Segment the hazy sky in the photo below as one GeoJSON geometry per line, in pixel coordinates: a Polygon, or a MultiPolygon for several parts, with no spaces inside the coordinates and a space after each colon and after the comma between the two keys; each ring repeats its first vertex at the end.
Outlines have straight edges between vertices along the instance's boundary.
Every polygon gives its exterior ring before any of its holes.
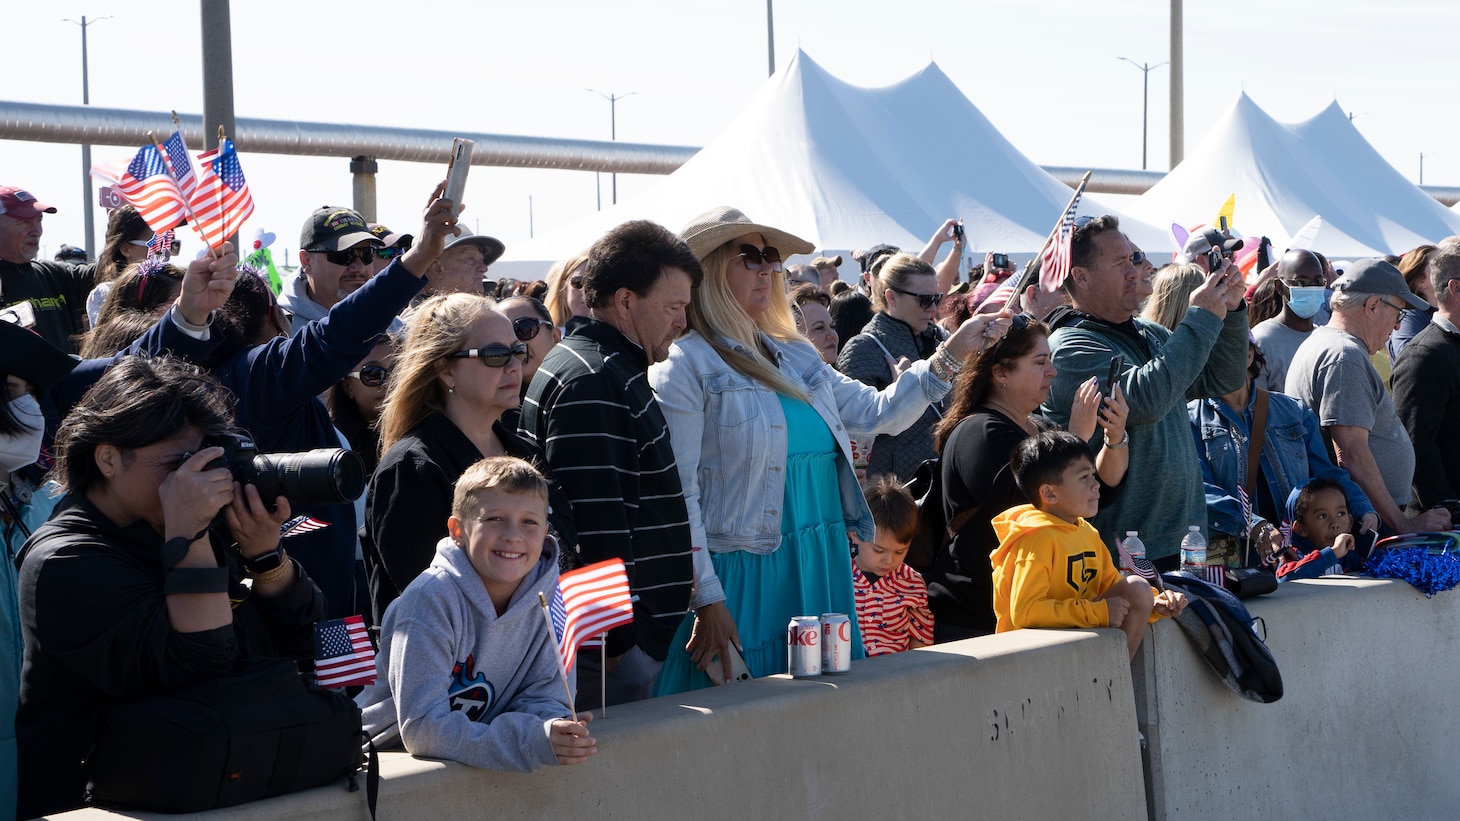
{"type": "MultiPolygon", "coordinates": [[[[766,78],[766,5],[760,0],[465,2],[335,3],[233,0],[232,14],[236,116],[592,139],[609,137],[609,102],[585,89],[632,95],[618,103],[617,132],[622,141],[703,145],[749,100],[766,78]]],[[[876,87],[900,80],[933,60],[1022,152],[1045,165],[1139,168],[1141,155],[1141,72],[1118,57],[1154,64],[1168,60],[1168,1],[984,0],[775,0],[776,63],[783,66],[799,46],[830,72],[852,83],[876,87]]],[[[1460,149],[1453,141],[1460,3],[1350,0],[1268,2],[1188,2],[1185,12],[1186,148],[1193,151],[1211,123],[1243,89],[1272,116],[1287,123],[1307,119],[1337,98],[1364,136],[1406,177],[1416,181],[1422,151],[1426,183],[1460,185],[1460,149]]],[[[98,106],[202,112],[198,3],[185,0],[8,2],[6,72],[0,100],[69,104],[81,102],[80,29],[62,18],[105,17],[89,31],[91,103],[98,106]]],[[[592,173],[474,167],[465,197],[467,225],[513,244],[529,236],[529,196],[538,233],[566,223],[596,208],[592,173]]],[[[352,201],[348,159],[245,154],[241,158],[258,208],[244,237],[259,225],[278,234],[274,258],[298,245],[298,228],[313,207],[352,201]]],[[[0,184],[21,185],[62,210],[45,218],[44,257],[64,242],[82,245],[80,148],[0,139],[0,184]]],[[[383,160],[378,180],[380,221],[415,233],[425,196],[444,168],[383,160]]],[[[1168,68],[1150,73],[1150,168],[1165,170],[1168,157],[1168,68]]],[[[620,200],[647,189],[657,178],[619,175],[620,200]]],[[[92,151],[97,163],[125,159],[135,149],[101,146],[92,151]]],[[[190,230],[183,237],[193,252],[200,242],[190,230]]],[[[609,203],[609,179],[603,176],[603,204],[609,203]]],[[[105,216],[97,209],[97,247],[105,216]]]]}

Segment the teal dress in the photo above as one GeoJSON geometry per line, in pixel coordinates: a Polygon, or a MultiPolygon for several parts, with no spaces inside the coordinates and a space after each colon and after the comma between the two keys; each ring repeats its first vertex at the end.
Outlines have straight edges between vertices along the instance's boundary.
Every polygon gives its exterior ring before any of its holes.
{"type": "MultiPolygon", "coordinates": [[[[852,625],[852,658],[866,657],[856,619],[848,536],[838,494],[837,461],[841,457],[835,438],[815,410],[805,401],[779,396],[787,423],[788,445],[780,547],[768,555],[744,551],[712,552],[711,557],[737,628],[746,663],[754,678],[788,672],[786,628],[792,616],[847,613],[852,625]]],[[[696,668],[685,650],[695,620],[691,613],[680,626],[656,684],[656,696],[713,686],[707,675],[696,668]]]]}

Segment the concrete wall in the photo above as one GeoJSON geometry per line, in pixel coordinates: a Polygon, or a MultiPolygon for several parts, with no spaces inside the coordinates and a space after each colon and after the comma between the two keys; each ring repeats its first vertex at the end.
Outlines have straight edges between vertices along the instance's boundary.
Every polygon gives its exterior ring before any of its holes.
{"type": "MultiPolygon", "coordinates": [[[[591,724],[601,752],[585,764],[526,775],[493,773],[396,754],[385,756],[379,818],[491,818],[798,819],[981,817],[1050,818],[1086,815],[1095,800],[1108,818],[1141,818],[1146,812],[1129,670],[1121,634],[1109,631],[1030,631],[856,663],[848,675],[807,680],[779,677],[613,708],[608,719],[591,724]]],[[[210,821],[253,819],[366,820],[364,793],[348,794],[342,787],[320,789],[208,814],[210,821]]],[[[101,811],[80,811],[65,818],[102,817],[101,811]]]]}
{"type": "Polygon", "coordinates": [[[1460,803],[1460,785],[1453,752],[1460,748],[1460,702],[1454,697],[1460,674],[1460,591],[1442,593],[1430,600],[1404,582],[1337,578],[1283,584],[1278,593],[1247,603],[1267,624],[1267,641],[1283,674],[1284,698],[1268,706],[1243,700],[1219,683],[1173,623],[1158,624],[1135,661],[1140,681],[1135,697],[1149,743],[1151,817],[1155,819],[1309,818],[1346,819],[1456,817],[1460,803]]]}
{"type": "MultiPolygon", "coordinates": [[[[384,755],[380,819],[481,817],[604,818],[1095,818],[1156,819],[1454,817],[1460,801],[1453,751],[1460,747],[1460,703],[1451,695],[1460,679],[1460,591],[1426,599],[1405,583],[1341,578],[1286,584],[1277,593],[1248,603],[1265,624],[1284,678],[1285,698],[1268,706],[1242,700],[1220,684],[1171,622],[1155,625],[1134,665],[1126,664],[1123,636],[1115,631],[1025,631],[858,662],[849,675],[798,681],[781,677],[620,707],[592,725],[601,753],[584,765],[524,775],[493,773],[396,754],[384,755]],[[1136,738],[1137,716],[1150,742],[1144,770],[1136,738]]],[[[367,818],[363,796],[331,787],[208,814],[209,821],[262,818],[357,821],[367,818]]],[[[114,817],[99,811],[81,811],[67,819],[114,817]]]]}

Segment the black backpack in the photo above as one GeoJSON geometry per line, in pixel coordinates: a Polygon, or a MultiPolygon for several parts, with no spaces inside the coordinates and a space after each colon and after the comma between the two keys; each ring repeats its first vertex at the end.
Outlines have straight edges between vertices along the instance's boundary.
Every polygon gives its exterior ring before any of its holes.
{"type": "Polygon", "coordinates": [[[905,562],[920,574],[927,574],[937,560],[947,549],[951,537],[975,515],[979,509],[977,505],[959,512],[950,523],[946,518],[940,458],[935,457],[920,464],[913,477],[903,485],[916,502],[918,509],[917,526],[905,562]]]}
{"type": "Polygon", "coordinates": [[[1188,600],[1188,607],[1174,619],[1193,646],[1224,684],[1245,699],[1262,703],[1273,703],[1283,696],[1282,679],[1274,657],[1254,628],[1255,620],[1242,602],[1224,588],[1213,585],[1186,571],[1161,574],[1167,588],[1180,590],[1188,600]]]}
{"type": "Polygon", "coordinates": [[[106,709],[93,750],[88,757],[88,804],[175,813],[226,807],[330,783],[355,774],[362,761],[361,712],[343,692],[317,689],[305,682],[293,660],[280,658],[249,658],[241,662],[237,672],[188,684],[167,694],[116,703],[106,709]]]}

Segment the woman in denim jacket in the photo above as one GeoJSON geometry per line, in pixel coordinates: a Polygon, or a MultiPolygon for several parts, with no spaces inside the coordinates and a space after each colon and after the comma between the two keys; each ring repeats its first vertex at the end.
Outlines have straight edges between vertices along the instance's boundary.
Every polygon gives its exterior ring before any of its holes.
{"type": "MultiPolygon", "coordinates": [[[[1254,549],[1280,550],[1283,540],[1279,528],[1290,492],[1315,477],[1331,478],[1342,484],[1351,514],[1361,530],[1378,530],[1378,515],[1362,490],[1351,479],[1347,471],[1331,463],[1315,414],[1299,400],[1280,393],[1270,392],[1260,466],[1261,475],[1253,489],[1251,533],[1254,549]]],[[[1190,401],[1188,409],[1202,469],[1210,531],[1242,540],[1248,533],[1238,495],[1239,486],[1245,484],[1248,467],[1248,452],[1256,395],[1252,382],[1266,364],[1258,346],[1249,344],[1248,382],[1238,391],[1220,397],[1190,401]]]]}
{"type": "MultiPolygon", "coordinates": [[[[650,380],[668,425],[690,518],[696,580],[690,614],[681,626],[656,685],[657,696],[697,688],[729,677],[730,644],[741,650],[751,674],[757,677],[787,671],[786,624],[793,615],[854,612],[847,530],[874,541],[873,520],[852,471],[849,434],[896,433],[916,421],[931,403],[946,395],[963,360],[983,341],[995,339],[1008,328],[1008,317],[988,316],[966,322],[929,361],[919,362],[882,392],[837,373],[795,329],[779,271],[782,251],[808,254],[814,247],[797,237],[750,221],[738,210],[722,207],[697,217],[681,234],[705,268],[705,278],[688,309],[689,332],[671,347],[668,359],[650,368],[650,380]]],[[[853,657],[863,655],[854,623],[853,657]]]]}

